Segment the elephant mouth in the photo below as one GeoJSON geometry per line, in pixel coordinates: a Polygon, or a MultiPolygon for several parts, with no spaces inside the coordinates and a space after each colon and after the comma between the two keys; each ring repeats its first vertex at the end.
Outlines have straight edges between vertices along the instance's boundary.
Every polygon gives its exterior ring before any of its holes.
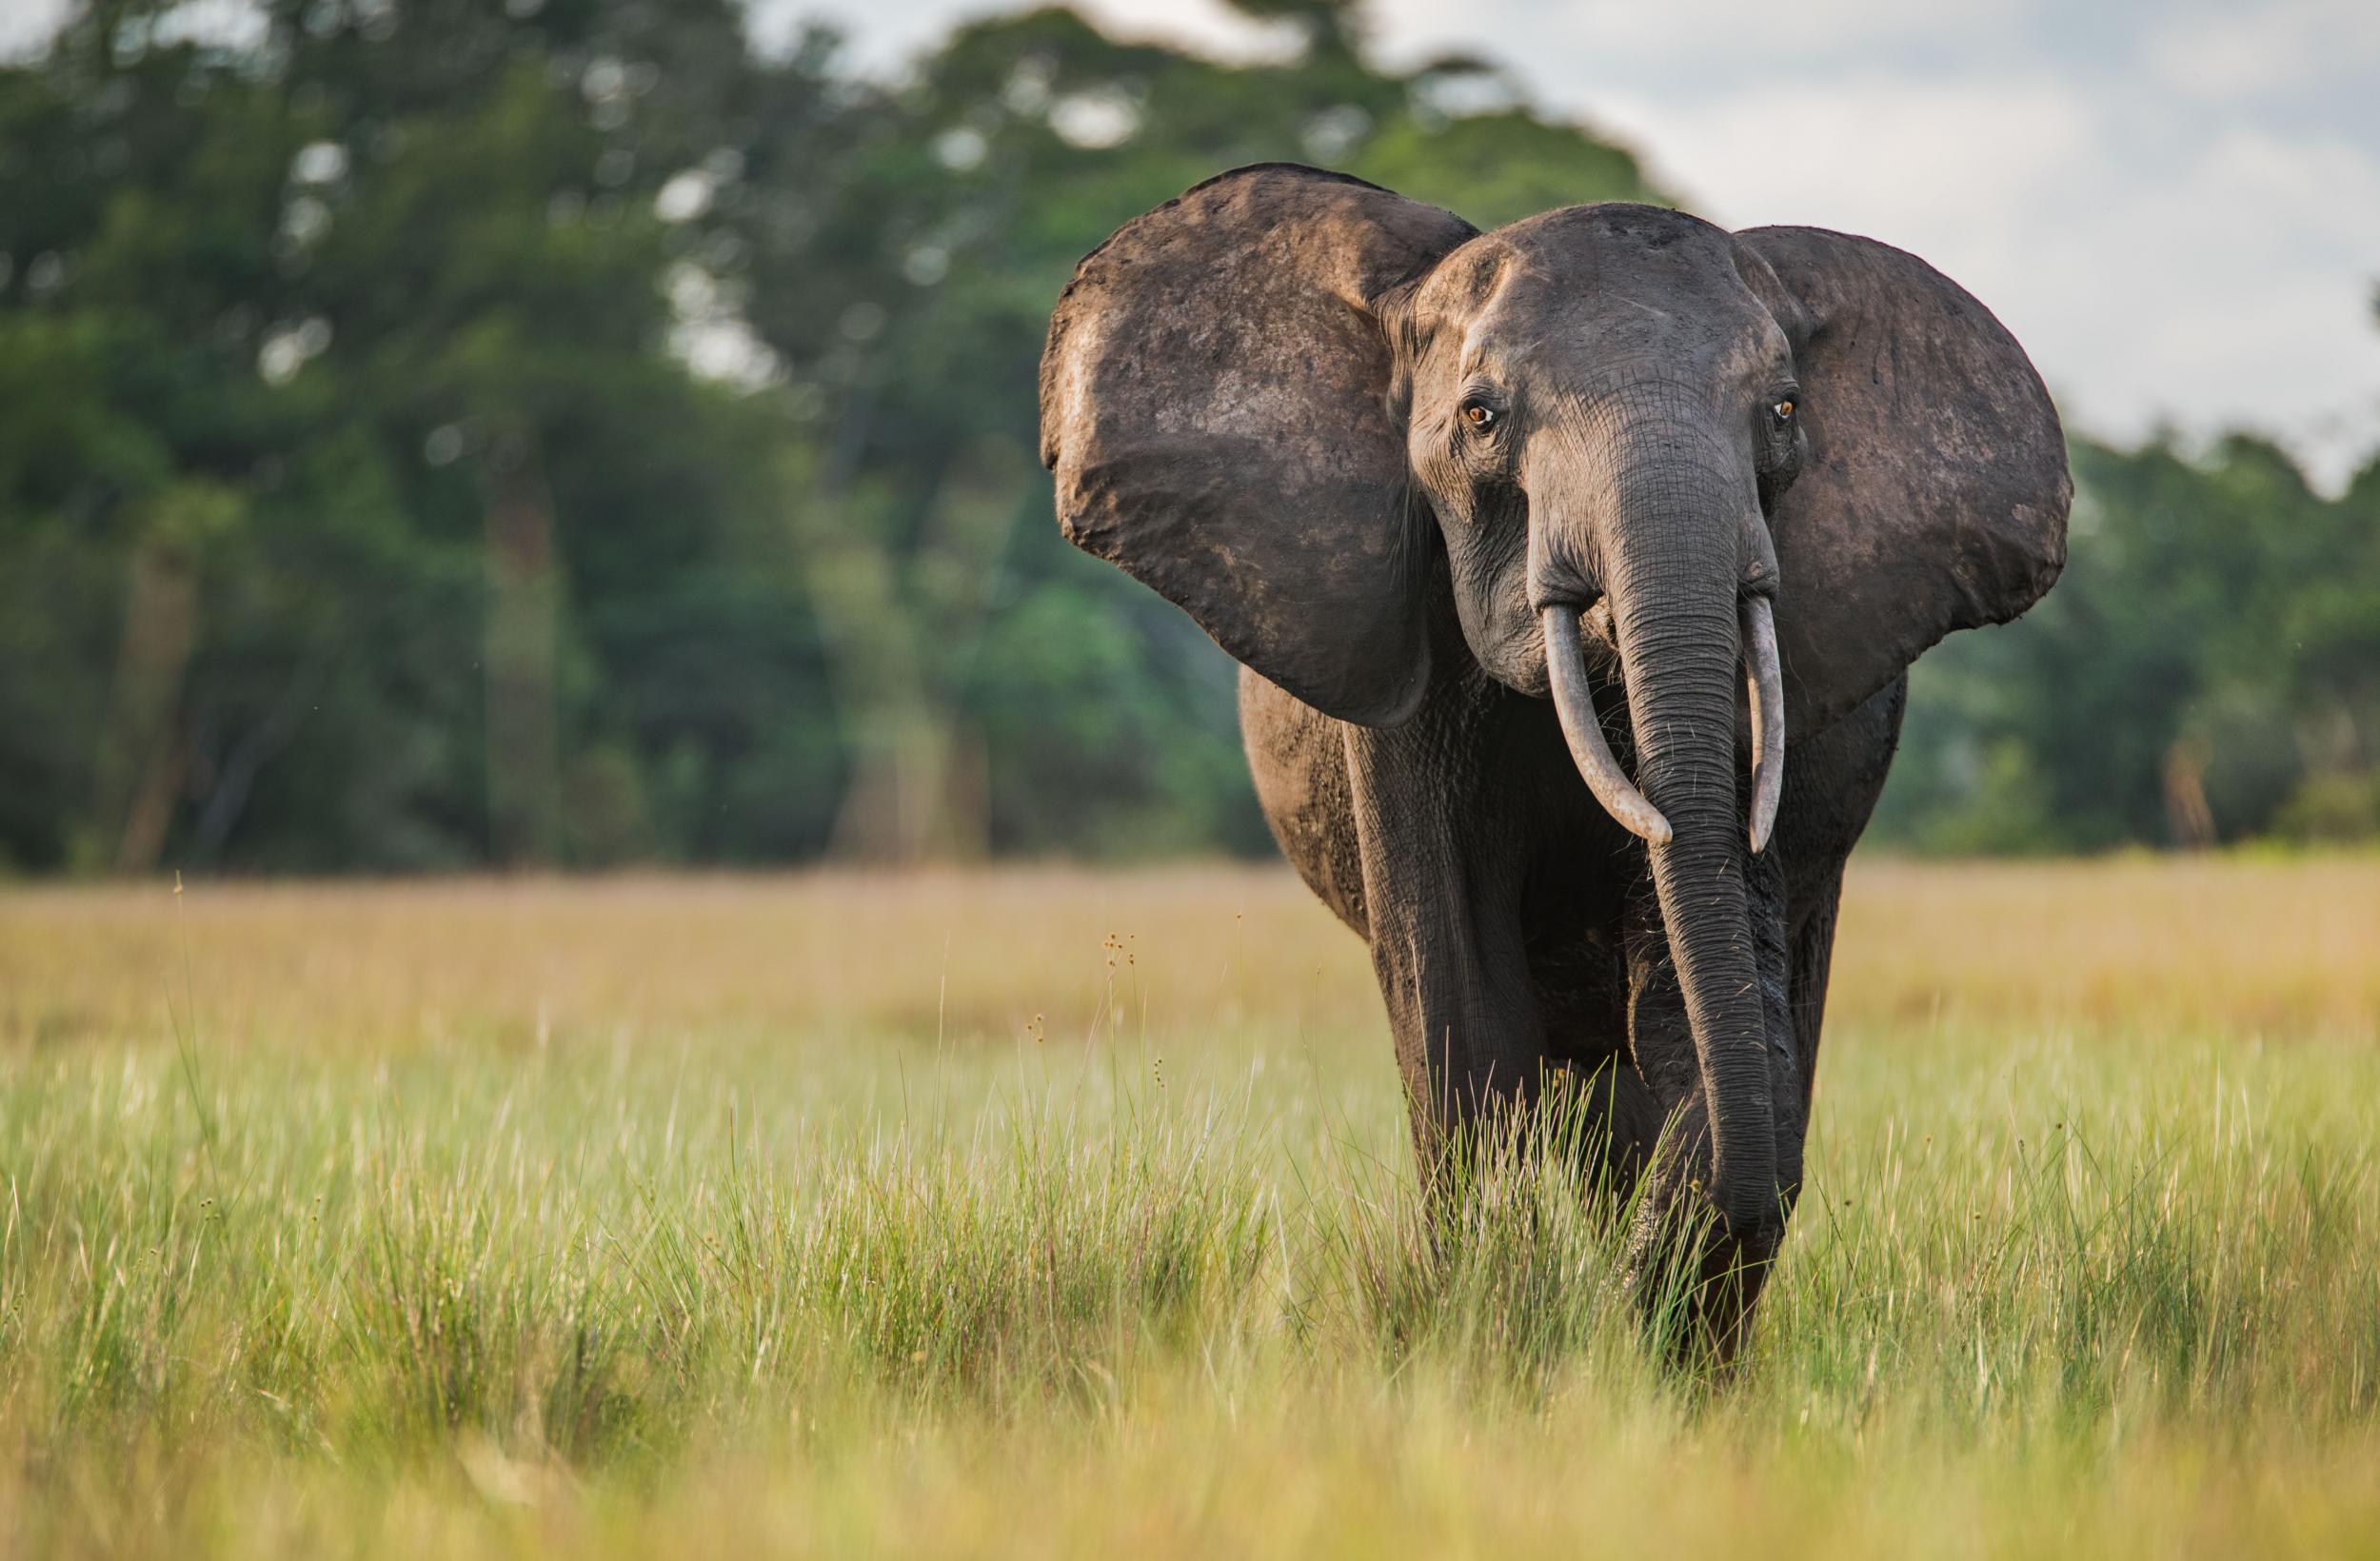
{"type": "MultiPolygon", "coordinates": [[[[1587,658],[1589,644],[1608,666],[1621,662],[1609,595],[1583,610],[1571,602],[1547,605],[1539,615],[1550,691],[1573,760],[1596,799],[1620,825],[1654,846],[1668,843],[1674,835],[1669,821],[1641,793],[1615,759],[1593,701],[1587,658]]],[[[1739,604],[1741,642],[1752,738],[1749,844],[1755,855],[1764,850],[1773,831],[1782,791],[1784,753],[1784,708],[1780,661],[1772,603],[1766,594],[1745,594],[1739,604]]]]}
{"type": "Polygon", "coordinates": [[[1592,661],[1599,666],[1616,670],[1620,664],[1617,633],[1608,596],[1601,596],[1579,618],[1579,628],[1592,661]]]}

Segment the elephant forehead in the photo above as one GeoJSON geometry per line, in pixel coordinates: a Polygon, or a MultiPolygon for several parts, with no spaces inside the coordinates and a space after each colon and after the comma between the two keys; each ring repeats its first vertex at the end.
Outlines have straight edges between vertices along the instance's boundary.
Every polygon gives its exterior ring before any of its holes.
{"type": "Polygon", "coordinates": [[[1532,371],[1567,384],[1615,364],[1652,356],[1678,368],[1697,366],[1724,374],[1783,354],[1785,335],[1736,272],[1730,235],[1696,219],[1645,207],[1626,207],[1626,221],[1605,215],[1610,207],[1579,207],[1497,230],[1493,283],[1463,322],[1461,369],[1532,371]]]}
{"type": "Polygon", "coordinates": [[[1557,209],[1496,230],[1490,237],[1510,259],[1504,269],[1505,289],[1522,297],[1589,290],[1624,290],[1644,294],[1676,295],[1682,301],[1721,287],[1734,271],[1732,235],[1703,220],[1662,208],[1615,203],[1557,209]]]}
{"type": "Polygon", "coordinates": [[[1650,300],[1624,292],[1607,291],[1566,301],[1558,306],[1498,308],[1486,315],[1466,335],[1460,360],[1464,375],[1490,375],[1517,385],[1588,395],[1650,376],[1716,388],[1791,360],[1785,335],[1751,299],[1650,300]]]}

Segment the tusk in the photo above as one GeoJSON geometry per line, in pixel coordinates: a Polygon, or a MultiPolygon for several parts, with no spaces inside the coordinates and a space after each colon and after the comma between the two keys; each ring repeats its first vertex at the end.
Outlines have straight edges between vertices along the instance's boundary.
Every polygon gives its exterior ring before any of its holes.
{"type": "Polygon", "coordinates": [[[1771,602],[1765,597],[1745,597],[1742,608],[1743,645],[1751,716],[1753,768],[1749,830],[1752,852],[1762,852],[1771,836],[1781,797],[1784,764],[1785,730],[1780,662],[1771,602]]]}
{"type": "Polygon", "coordinates": [[[1576,606],[1555,605],[1541,611],[1551,694],[1574,761],[1597,799],[1619,824],[1653,844],[1667,844],[1672,839],[1671,825],[1631,782],[1616,763],[1602,731],[1592,699],[1576,606]]]}

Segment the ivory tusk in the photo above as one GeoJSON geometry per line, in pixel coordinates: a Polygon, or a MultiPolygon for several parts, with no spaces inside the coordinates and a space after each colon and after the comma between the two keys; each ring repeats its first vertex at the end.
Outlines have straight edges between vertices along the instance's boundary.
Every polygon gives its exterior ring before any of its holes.
{"type": "Polygon", "coordinates": [[[1755,855],[1764,849],[1772,834],[1781,798],[1785,741],[1781,668],[1772,605],[1765,596],[1747,596],[1742,604],[1743,647],[1751,715],[1753,761],[1749,827],[1751,849],[1755,855]]]}
{"type": "Polygon", "coordinates": [[[1573,761],[1597,800],[1619,824],[1654,845],[1669,843],[1673,835],[1671,825],[1627,778],[1612,754],[1593,702],[1576,607],[1557,605],[1544,608],[1540,616],[1552,696],[1573,761]]]}

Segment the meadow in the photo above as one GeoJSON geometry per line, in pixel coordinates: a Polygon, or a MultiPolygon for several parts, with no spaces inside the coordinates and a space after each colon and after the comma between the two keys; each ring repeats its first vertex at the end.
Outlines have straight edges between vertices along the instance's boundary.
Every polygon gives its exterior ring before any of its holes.
{"type": "Polygon", "coordinates": [[[1806,1195],[1749,1354],[1724,1377],[1667,1369],[1646,1350],[1605,1223],[1558,1176],[1522,1173],[1452,1244],[1418,1241],[1403,1111],[1363,950],[1279,869],[1224,868],[368,884],[5,888],[0,900],[0,1550],[10,1553],[316,1555],[1543,1555],[1755,1548],[1762,1555],[2380,1553],[2380,860],[2346,858],[1855,866],[1839,946],[1806,1195]]]}

